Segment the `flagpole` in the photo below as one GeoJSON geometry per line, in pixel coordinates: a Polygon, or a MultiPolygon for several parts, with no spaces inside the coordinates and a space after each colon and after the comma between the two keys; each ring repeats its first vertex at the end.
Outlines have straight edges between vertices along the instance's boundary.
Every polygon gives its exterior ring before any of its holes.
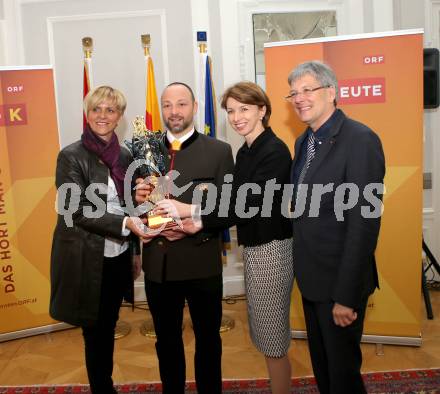
{"type": "Polygon", "coordinates": [[[150,54],[151,42],[150,34],[141,34],[141,40],[144,52],[146,68],[145,79],[145,98],[146,96],[145,105],[145,122],[148,130],[155,131],[160,131],[162,128],[159,107],[155,81],[153,60],[150,54]]]}
{"type": "MultiPolygon", "coordinates": [[[[141,34],[141,42],[143,47],[145,60],[145,99],[146,97],[145,104],[145,121],[147,124],[148,112],[148,91],[149,87],[148,80],[148,70],[150,57],[150,53],[151,41],[150,34],[141,34]]],[[[155,338],[156,336],[154,325],[151,315],[140,325],[140,331],[141,335],[148,337],[155,338]]],[[[142,243],[140,243],[141,249],[142,252],[142,243]]],[[[150,127],[147,126],[148,129],[150,129],[150,127]]]]}
{"type": "MultiPolygon", "coordinates": [[[[151,42],[150,34],[141,34],[141,41],[144,52],[145,60],[145,123],[147,128],[152,131],[160,131],[161,126],[158,102],[156,91],[154,73],[152,59],[150,54],[151,42]]],[[[155,338],[156,336],[153,319],[150,314],[140,326],[140,331],[141,335],[151,338],[155,338]]],[[[140,241],[140,250],[142,251],[143,244],[140,241]]],[[[183,331],[183,324],[182,329],[183,331]]]]}
{"type": "MultiPolygon", "coordinates": [[[[212,81],[212,77],[211,60],[208,54],[207,47],[207,36],[206,32],[200,31],[197,34],[197,40],[199,48],[201,64],[200,67],[202,77],[199,102],[199,131],[213,138],[216,138],[216,107],[214,87],[212,81]]],[[[223,313],[221,322],[220,333],[231,330],[235,325],[235,322],[233,318],[223,313]]],[[[223,231],[222,237],[223,241],[223,248],[225,248],[225,234],[227,234],[229,239],[229,229],[223,231]]],[[[225,255],[225,262],[226,260],[226,253],[225,255]]]]}
{"type": "MultiPolygon", "coordinates": [[[[92,88],[93,90],[92,69],[92,61],[93,43],[93,39],[90,37],[83,37],[82,40],[82,44],[84,56],[83,83],[83,99],[92,88]]],[[[86,115],[83,111],[83,127],[85,128],[87,122],[86,115]]]]}
{"type": "MultiPolygon", "coordinates": [[[[141,37],[141,41],[144,52],[145,64],[145,122],[147,123],[147,117],[148,109],[147,111],[148,103],[148,70],[150,55],[151,39],[150,34],[142,34],[141,37]]],[[[148,124],[147,126],[149,129],[148,124]]]]}
{"type": "Polygon", "coordinates": [[[93,89],[92,66],[92,61],[91,63],[92,58],[93,46],[93,39],[90,37],[86,37],[82,38],[82,43],[84,55],[84,64],[86,72],[89,90],[93,89]]]}
{"type": "Polygon", "coordinates": [[[199,50],[199,81],[200,85],[199,86],[198,109],[198,113],[197,117],[198,121],[198,130],[200,133],[204,133],[204,129],[205,121],[204,117],[205,111],[205,91],[204,93],[205,85],[205,74],[206,60],[208,55],[207,52],[207,33],[204,31],[197,31],[197,43],[199,50]]]}

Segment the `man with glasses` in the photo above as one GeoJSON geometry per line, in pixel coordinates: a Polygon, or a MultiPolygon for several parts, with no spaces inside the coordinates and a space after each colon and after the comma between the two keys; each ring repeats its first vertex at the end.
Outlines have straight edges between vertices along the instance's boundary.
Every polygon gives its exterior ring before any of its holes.
{"type": "Polygon", "coordinates": [[[336,105],[338,97],[338,85],[334,72],[324,63],[314,61],[301,64],[292,71],[288,77],[290,92],[287,97],[299,119],[309,126],[295,142],[295,153],[291,177],[295,187],[294,205],[306,207],[301,215],[294,214],[293,225],[293,256],[297,281],[301,292],[313,370],[321,393],[342,394],[366,393],[360,372],[362,357],[360,346],[368,297],[378,285],[378,279],[374,254],[380,226],[380,213],[373,213],[371,199],[367,199],[364,190],[367,185],[374,186],[374,198],[380,203],[385,167],[385,162],[381,142],[377,135],[366,126],[347,117],[336,105]],[[349,210],[347,202],[354,197],[356,202],[349,210]],[[320,188],[319,199],[315,195],[320,188]]]}

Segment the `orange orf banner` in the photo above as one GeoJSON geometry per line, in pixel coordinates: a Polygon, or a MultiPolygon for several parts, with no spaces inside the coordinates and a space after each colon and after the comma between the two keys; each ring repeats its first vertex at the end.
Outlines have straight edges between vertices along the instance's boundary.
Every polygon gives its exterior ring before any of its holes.
{"type": "MultiPolygon", "coordinates": [[[[290,105],[284,98],[289,92],[288,75],[299,63],[312,60],[320,60],[330,65],[335,72],[339,82],[339,97],[338,106],[350,117],[367,125],[379,135],[385,152],[386,166],[384,209],[376,257],[379,273],[380,288],[370,298],[365,323],[364,340],[385,343],[420,345],[421,339],[420,304],[422,259],[422,207],[423,97],[423,32],[419,30],[389,32],[274,43],[265,44],[266,76],[266,88],[274,109],[271,119],[271,126],[293,151],[294,141],[305,130],[306,125],[300,122],[290,105]]],[[[292,323],[294,333],[300,335],[305,326],[297,288],[293,294],[292,323]]]]}
{"type": "Polygon", "coordinates": [[[59,149],[59,141],[52,69],[48,67],[34,67],[4,68],[0,69],[0,274],[0,341],[39,332],[50,329],[54,321],[49,317],[48,310],[50,290],[49,277],[51,241],[56,219],[55,204],[54,205],[56,191],[54,181],[56,159],[59,149]]]}

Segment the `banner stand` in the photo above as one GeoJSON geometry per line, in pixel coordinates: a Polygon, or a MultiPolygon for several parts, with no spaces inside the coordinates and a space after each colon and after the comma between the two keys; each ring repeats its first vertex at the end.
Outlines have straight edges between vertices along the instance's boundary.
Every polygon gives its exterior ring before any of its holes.
{"type": "MultiPolygon", "coordinates": [[[[370,335],[366,334],[362,336],[361,342],[364,343],[379,344],[390,345],[394,345],[413,346],[420,347],[422,344],[422,337],[406,337],[390,336],[370,335]]],[[[291,339],[307,339],[307,335],[306,331],[298,330],[291,330],[291,339]]]]}
{"type": "MultiPolygon", "coordinates": [[[[337,75],[339,96],[337,106],[349,117],[365,124],[377,133],[382,142],[386,165],[384,207],[376,254],[380,288],[369,297],[365,319],[363,342],[370,343],[421,346],[421,316],[423,188],[423,29],[385,32],[349,35],[268,43],[264,45],[266,69],[266,91],[271,100],[272,108],[271,126],[275,133],[293,150],[295,140],[303,133],[307,126],[298,119],[292,107],[284,98],[289,93],[288,75],[300,63],[313,60],[320,60],[330,65],[337,75]]],[[[299,290],[296,285],[292,293],[291,324],[293,338],[305,338],[305,326],[299,290]]]]}
{"type": "Polygon", "coordinates": [[[66,328],[65,324],[60,324],[49,316],[50,281],[50,261],[52,237],[57,217],[55,209],[56,188],[55,183],[55,172],[57,156],[60,149],[54,88],[53,71],[52,66],[21,66],[19,67],[0,67],[0,269],[2,274],[0,278],[0,341],[12,339],[66,328]]]}
{"type": "Polygon", "coordinates": [[[6,341],[27,337],[42,334],[46,334],[66,329],[77,328],[76,326],[73,326],[66,323],[58,323],[49,325],[32,328],[20,330],[8,333],[0,334],[0,343],[6,341]]]}

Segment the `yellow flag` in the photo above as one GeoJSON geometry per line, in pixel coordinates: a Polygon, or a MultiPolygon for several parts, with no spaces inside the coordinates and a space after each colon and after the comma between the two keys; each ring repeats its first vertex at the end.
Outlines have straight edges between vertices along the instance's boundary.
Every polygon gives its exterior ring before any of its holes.
{"type": "Polygon", "coordinates": [[[147,77],[146,110],[146,114],[145,118],[146,122],[146,125],[149,130],[156,131],[161,130],[161,122],[158,101],[156,90],[153,61],[150,56],[148,56],[147,67],[147,77]]]}

